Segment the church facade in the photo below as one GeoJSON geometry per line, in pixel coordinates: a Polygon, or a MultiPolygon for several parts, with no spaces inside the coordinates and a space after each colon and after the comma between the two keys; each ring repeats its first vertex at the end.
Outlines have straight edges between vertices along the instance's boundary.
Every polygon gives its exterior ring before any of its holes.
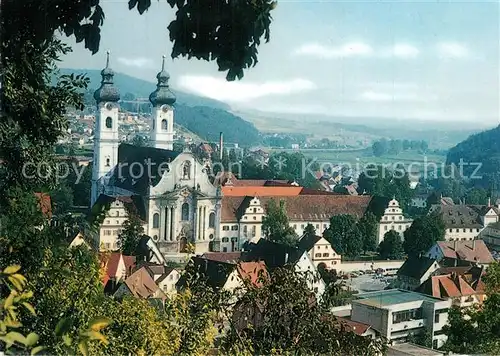
{"type": "Polygon", "coordinates": [[[100,229],[100,243],[101,249],[117,250],[117,238],[127,217],[133,212],[142,220],[145,234],[151,237],[165,256],[177,256],[184,252],[202,253],[217,248],[220,214],[221,191],[210,182],[206,165],[188,151],[180,153],[173,151],[174,125],[174,104],[176,99],[169,87],[169,76],[164,67],[165,57],[160,71],[157,76],[157,89],[151,93],[149,98],[153,107],[151,135],[152,147],[138,147],[119,142],[118,102],[120,98],[119,92],[113,83],[114,71],[109,67],[109,53],[106,68],[101,71],[102,78],[101,87],[93,94],[98,107],[95,130],[91,206],[107,203],[108,208],[100,229]]]}

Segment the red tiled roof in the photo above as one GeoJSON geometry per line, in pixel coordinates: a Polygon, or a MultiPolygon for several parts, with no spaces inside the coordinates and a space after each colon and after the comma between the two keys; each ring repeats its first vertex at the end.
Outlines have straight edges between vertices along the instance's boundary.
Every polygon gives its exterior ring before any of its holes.
{"type": "Polygon", "coordinates": [[[135,266],[136,261],[136,257],[134,256],[128,256],[122,255],[126,271],[131,271],[135,266]]]}
{"type": "Polygon", "coordinates": [[[223,196],[284,196],[294,196],[299,195],[302,190],[302,187],[290,186],[257,186],[254,185],[250,186],[223,186],[222,191],[223,196]]]}
{"type": "Polygon", "coordinates": [[[439,241],[438,244],[442,252],[444,257],[472,262],[483,263],[491,263],[495,261],[483,240],[475,240],[473,241],[439,241]]]}
{"type": "Polygon", "coordinates": [[[110,278],[114,278],[116,276],[118,268],[119,263],[121,258],[121,254],[118,252],[114,252],[108,255],[107,262],[106,261],[107,266],[106,270],[107,274],[110,278]]]}
{"type": "Polygon", "coordinates": [[[371,327],[370,325],[358,322],[352,321],[351,319],[340,317],[336,317],[336,319],[340,322],[345,325],[347,331],[351,331],[361,336],[365,334],[371,327]]]}
{"type": "Polygon", "coordinates": [[[156,292],[159,288],[150,275],[147,271],[145,267],[139,269],[126,279],[125,282],[128,288],[134,296],[134,297],[147,299],[148,298],[153,297],[156,292]]]}
{"type": "Polygon", "coordinates": [[[39,205],[41,211],[46,217],[51,218],[52,215],[51,200],[50,196],[46,193],[35,193],[36,198],[38,199],[39,205]]]}
{"type": "Polygon", "coordinates": [[[240,262],[237,266],[238,272],[243,280],[249,280],[253,284],[258,287],[262,285],[262,282],[258,280],[261,275],[264,278],[268,278],[268,274],[266,266],[262,260],[258,262],[240,262]]]}
{"type": "Polygon", "coordinates": [[[474,289],[464,278],[463,276],[449,274],[447,275],[432,276],[429,281],[423,284],[421,291],[423,292],[432,293],[432,297],[443,298],[452,298],[466,296],[485,293],[483,289],[482,290],[483,283],[478,283],[479,288],[474,289]],[[428,284],[431,284],[430,289],[428,284]]]}
{"type": "MultiPolygon", "coordinates": [[[[265,207],[272,198],[275,202],[284,201],[288,217],[292,221],[296,220],[303,221],[320,221],[327,220],[332,216],[342,214],[348,214],[360,218],[364,215],[372,196],[357,196],[329,194],[330,195],[307,195],[285,196],[272,196],[258,197],[262,207],[265,207]]],[[[221,222],[237,222],[241,218],[242,214],[254,196],[241,197],[223,196],[222,201],[222,205],[221,222]]]]}

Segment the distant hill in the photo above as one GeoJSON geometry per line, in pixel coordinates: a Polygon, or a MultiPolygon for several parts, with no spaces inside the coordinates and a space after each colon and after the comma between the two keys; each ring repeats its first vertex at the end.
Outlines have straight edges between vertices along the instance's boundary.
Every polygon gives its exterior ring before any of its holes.
{"type": "MultiPolygon", "coordinates": [[[[122,96],[126,93],[131,93],[140,98],[148,98],[150,93],[156,88],[156,83],[152,81],[148,81],[137,78],[121,73],[117,72],[114,78],[116,86],[118,87],[122,96]]],[[[178,103],[190,106],[207,106],[224,110],[230,110],[230,106],[222,102],[215,100],[190,94],[172,88],[177,98],[178,103]]],[[[78,69],[60,68],[60,74],[78,74],[85,73],[90,80],[90,89],[97,89],[100,85],[101,79],[100,70],[88,69],[78,69]]]]}
{"type": "MultiPolygon", "coordinates": [[[[219,134],[222,130],[226,142],[237,143],[242,146],[250,146],[259,143],[260,139],[260,134],[253,124],[244,120],[240,117],[228,112],[230,108],[227,104],[211,99],[182,92],[172,88],[177,98],[175,106],[176,111],[175,116],[175,123],[181,125],[204,140],[214,142],[218,141],[219,134]]],[[[116,73],[114,78],[116,86],[118,87],[122,96],[126,93],[131,93],[137,98],[148,98],[150,93],[155,89],[156,83],[151,82],[140,79],[121,73],[116,73]]],[[[76,74],[85,73],[90,80],[90,89],[94,90],[99,87],[101,80],[100,70],[74,69],[63,68],[59,70],[61,74],[76,74]]]]}
{"type": "Polygon", "coordinates": [[[464,174],[469,177],[476,179],[475,177],[471,177],[471,175],[482,176],[482,179],[477,179],[485,188],[499,190],[500,188],[500,124],[498,127],[472,135],[464,141],[458,144],[449,150],[447,157],[447,164],[454,164],[459,165],[461,161],[465,163],[464,168],[464,174]],[[479,171],[475,172],[478,163],[482,164],[479,171]]]}

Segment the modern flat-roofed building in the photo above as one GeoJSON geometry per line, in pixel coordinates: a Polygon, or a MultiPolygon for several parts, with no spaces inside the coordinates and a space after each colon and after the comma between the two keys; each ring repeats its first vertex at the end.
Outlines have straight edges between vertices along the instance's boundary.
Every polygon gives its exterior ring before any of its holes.
{"type": "Polygon", "coordinates": [[[385,290],[361,294],[352,303],[351,320],[369,325],[382,337],[392,344],[406,342],[409,335],[428,333],[433,339],[433,348],[440,348],[447,339],[442,329],[448,323],[448,310],[451,305],[451,300],[445,300],[428,296],[420,293],[398,289],[385,290]]]}

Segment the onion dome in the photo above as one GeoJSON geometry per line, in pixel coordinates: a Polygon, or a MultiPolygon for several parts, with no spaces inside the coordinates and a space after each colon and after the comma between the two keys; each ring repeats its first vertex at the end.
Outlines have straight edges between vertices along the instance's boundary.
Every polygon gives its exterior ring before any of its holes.
{"type": "Polygon", "coordinates": [[[114,72],[109,66],[109,50],[107,56],[106,66],[101,72],[102,79],[100,88],[94,92],[94,97],[97,103],[104,102],[118,102],[120,99],[120,95],[118,89],[114,85],[113,76],[114,78],[114,72]]]}
{"type": "Polygon", "coordinates": [[[169,105],[173,105],[176,100],[174,93],[170,90],[168,82],[170,78],[169,74],[165,71],[165,56],[163,56],[162,67],[161,71],[156,76],[158,81],[156,90],[150,94],[149,99],[153,106],[158,106],[166,104],[169,105]]]}

